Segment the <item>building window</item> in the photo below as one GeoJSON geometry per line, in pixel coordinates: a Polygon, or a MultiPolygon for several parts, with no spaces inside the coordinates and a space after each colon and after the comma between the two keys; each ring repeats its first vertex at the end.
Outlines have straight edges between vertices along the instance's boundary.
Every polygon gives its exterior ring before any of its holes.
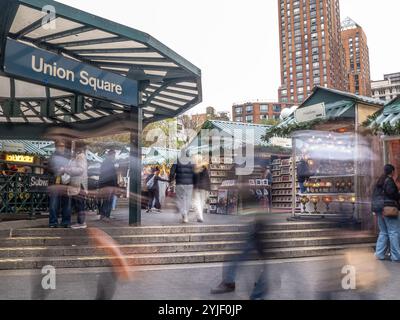
{"type": "Polygon", "coordinates": [[[273,112],[281,112],[281,106],[279,105],[274,105],[273,108],[273,112]]]}
{"type": "Polygon", "coordinates": [[[235,113],[239,115],[242,114],[243,107],[242,109],[242,107],[238,107],[234,110],[237,112],[235,113]]]}
{"type": "Polygon", "coordinates": [[[242,122],[242,117],[236,117],[235,121],[238,122],[242,122]]]}
{"type": "Polygon", "coordinates": [[[251,105],[249,106],[247,106],[246,109],[247,113],[252,113],[253,111],[253,106],[251,105]]]}
{"type": "Polygon", "coordinates": [[[268,105],[261,105],[260,108],[260,112],[268,112],[269,108],[268,105]]]}
{"type": "Polygon", "coordinates": [[[253,122],[253,116],[251,115],[247,116],[246,117],[246,122],[251,123],[253,122]]]}
{"type": "Polygon", "coordinates": [[[268,120],[269,118],[269,116],[267,115],[260,115],[260,120],[268,120]]]}

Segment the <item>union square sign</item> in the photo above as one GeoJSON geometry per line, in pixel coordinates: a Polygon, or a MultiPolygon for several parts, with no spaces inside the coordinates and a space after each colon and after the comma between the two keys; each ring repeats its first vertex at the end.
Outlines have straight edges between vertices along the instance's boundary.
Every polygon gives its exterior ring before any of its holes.
{"type": "Polygon", "coordinates": [[[138,82],[108,71],[55,54],[44,50],[38,49],[11,39],[7,40],[5,55],[4,70],[7,74],[31,80],[48,86],[80,93],[93,97],[127,105],[138,106],[138,82]]]}

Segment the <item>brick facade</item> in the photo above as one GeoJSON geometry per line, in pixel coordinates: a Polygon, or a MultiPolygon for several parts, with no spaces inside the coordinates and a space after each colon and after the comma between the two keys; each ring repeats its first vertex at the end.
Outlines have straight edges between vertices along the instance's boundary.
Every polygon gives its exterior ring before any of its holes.
{"type": "Polygon", "coordinates": [[[279,119],[282,109],[293,106],[293,104],[286,103],[260,102],[248,102],[250,103],[238,104],[233,105],[232,110],[233,122],[244,122],[256,124],[262,124],[263,120],[275,119],[279,119]]]}
{"type": "Polygon", "coordinates": [[[348,79],[349,86],[348,91],[357,94],[367,96],[371,96],[371,84],[370,67],[369,50],[366,35],[361,27],[348,17],[342,24],[342,41],[345,54],[346,68],[346,72],[348,79]]]}
{"type": "Polygon", "coordinates": [[[279,101],[299,104],[305,100],[310,94],[315,85],[325,86],[345,91],[348,86],[345,71],[344,53],[341,38],[341,30],[339,0],[278,0],[279,14],[281,73],[281,85],[279,91],[279,101]]]}

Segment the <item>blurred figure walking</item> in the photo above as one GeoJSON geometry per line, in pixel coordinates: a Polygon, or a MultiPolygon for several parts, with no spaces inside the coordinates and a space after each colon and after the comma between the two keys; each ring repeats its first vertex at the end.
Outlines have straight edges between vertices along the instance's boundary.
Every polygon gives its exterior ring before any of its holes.
{"type": "Polygon", "coordinates": [[[85,200],[87,196],[88,192],[88,167],[86,155],[86,148],[84,144],[81,143],[76,145],[76,150],[75,155],[66,171],[71,177],[70,185],[68,188],[68,196],[72,198],[72,207],[77,214],[77,224],[73,225],[72,229],[87,229],[86,221],[85,200]]]}
{"type": "Polygon", "coordinates": [[[180,212],[182,216],[182,223],[187,224],[189,221],[189,212],[191,208],[193,194],[194,176],[194,166],[189,157],[189,151],[183,150],[176,164],[172,165],[169,182],[176,181],[176,190],[177,204],[180,212]]]}
{"type": "Polygon", "coordinates": [[[147,189],[149,194],[149,200],[148,204],[147,213],[152,212],[153,207],[158,210],[161,210],[161,206],[159,198],[159,182],[161,181],[165,182],[169,182],[169,180],[165,180],[160,177],[160,169],[157,167],[152,169],[152,174],[147,177],[146,180],[147,189]]]}
{"type": "Polygon", "coordinates": [[[211,189],[211,185],[209,173],[208,169],[206,164],[200,164],[196,166],[194,183],[194,201],[197,214],[197,221],[201,223],[204,222],[204,210],[208,194],[211,189]]]}
{"type": "Polygon", "coordinates": [[[159,180],[158,185],[159,183],[159,201],[162,209],[164,208],[166,200],[166,195],[169,185],[169,177],[167,173],[167,170],[165,166],[164,165],[160,172],[160,178],[163,180],[159,180]]]}
{"type": "Polygon", "coordinates": [[[60,140],[55,143],[56,150],[49,160],[49,172],[52,176],[51,182],[49,188],[49,228],[56,228],[60,227],[67,228],[71,227],[71,216],[70,199],[67,193],[67,189],[70,182],[70,176],[66,175],[65,169],[70,165],[70,152],[66,150],[66,145],[65,141],[60,140]],[[62,212],[62,220],[59,226],[58,216],[60,208],[62,212]]]}
{"type": "MultiPolygon", "coordinates": [[[[240,187],[240,195],[242,202],[242,209],[241,214],[252,216],[254,219],[252,223],[248,226],[248,234],[242,251],[231,264],[230,262],[224,267],[222,281],[217,287],[211,290],[211,294],[222,294],[235,291],[236,287],[235,279],[241,263],[247,260],[251,260],[251,255],[255,252],[260,260],[264,261],[267,257],[266,252],[266,244],[263,240],[263,232],[266,228],[267,224],[264,215],[263,209],[259,207],[255,194],[251,192],[250,185],[249,183],[242,183],[240,187]]],[[[261,271],[257,279],[250,297],[251,300],[260,300],[264,299],[267,292],[267,266],[264,262],[261,267],[261,271]]]]}
{"type": "Polygon", "coordinates": [[[116,154],[114,150],[109,150],[106,158],[101,165],[99,183],[99,192],[101,200],[100,213],[102,221],[109,222],[111,216],[113,196],[117,193],[118,183],[118,179],[116,170],[115,165],[115,156],[116,154]]]}

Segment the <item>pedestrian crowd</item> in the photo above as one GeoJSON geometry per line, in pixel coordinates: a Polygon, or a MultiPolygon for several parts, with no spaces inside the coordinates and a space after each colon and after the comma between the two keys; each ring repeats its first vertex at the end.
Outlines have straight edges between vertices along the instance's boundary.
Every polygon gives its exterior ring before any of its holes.
{"type": "MultiPolygon", "coordinates": [[[[49,188],[49,228],[58,228],[86,229],[86,200],[89,194],[88,181],[88,164],[86,154],[86,146],[82,143],[76,143],[75,150],[71,154],[71,146],[68,146],[66,142],[61,140],[56,142],[56,150],[49,160],[49,166],[48,170],[52,177],[49,188]],[[75,224],[72,224],[72,214],[73,210],[77,215],[77,220],[75,224]],[[59,220],[59,212],[61,212],[61,223],[59,220]]],[[[115,162],[115,150],[109,150],[106,157],[101,166],[96,196],[100,219],[106,222],[111,219],[111,212],[115,203],[115,198],[119,192],[118,179],[115,162]]]]}
{"type": "Polygon", "coordinates": [[[211,189],[211,183],[207,164],[201,161],[200,158],[190,157],[189,153],[184,150],[179,157],[176,162],[172,167],[169,175],[158,167],[152,169],[150,173],[144,178],[145,184],[144,186],[147,191],[148,202],[146,212],[160,212],[165,203],[165,197],[174,184],[178,210],[182,218],[182,223],[189,223],[189,214],[193,203],[197,216],[197,221],[201,223],[204,221],[204,211],[207,199],[207,194],[211,189]]]}

